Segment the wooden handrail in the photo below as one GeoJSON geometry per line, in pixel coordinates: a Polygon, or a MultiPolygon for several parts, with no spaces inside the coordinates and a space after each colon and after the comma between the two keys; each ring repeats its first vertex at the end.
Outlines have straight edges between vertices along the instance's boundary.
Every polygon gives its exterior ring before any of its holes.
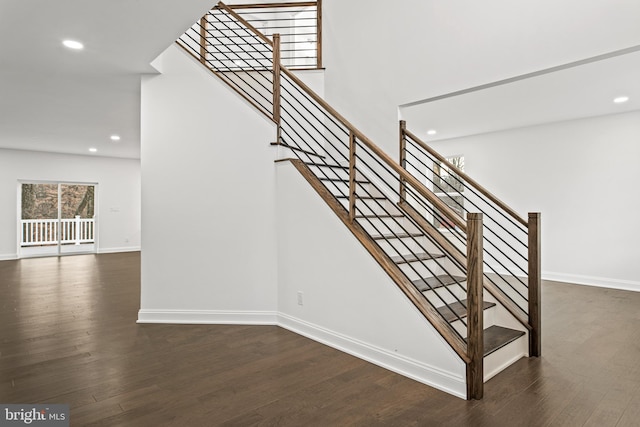
{"type": "Polygon", "coordinates": [[[234,11],[228,6],[221,1],[217,3],[217,7],[223,9],[230,14],[236,19],[249,29],[256,35],[262,39],[266,43],[271,46],[273,46],[273,42],[267,37],[259,31],[254,27],[247,21],[234,11]]]}
{"type": "Polygon", "coordinates": [[[523,218],[511,208],[465,173],[456,167],[445,158],[426,144],[423,141],[408,130],[404,129],[404,133],[422,148],[427,151],[450,168],[455,171],[456,175],[461,177],[477,190],[525,227],[528,227],[528,221],[523,218]]]}
{"type": "Polygon", "coordinates": [[[288,69],[282,65],[281,71],[285,74],[330,114],[335,118],[359,139],[368,148],[380,159],[395,171],[403,181],[413,187],[419,194],[430,202],[451,221],[465,233],[468,224],[447,205],[424,185],[392,159],[390,156],[374,143],[318,95],[288,69]]]}
{"type": "Polygon", "coordinates": [[[312,1],[303,1],[299,2],[295,0],[294,2],[272,3],[265,3],[245,4],[229,5],[228,7],[232,9],[236,9],[265,8],[279,8],[296,6],[307,7],[316,5],[316,2],[312,1]]]}

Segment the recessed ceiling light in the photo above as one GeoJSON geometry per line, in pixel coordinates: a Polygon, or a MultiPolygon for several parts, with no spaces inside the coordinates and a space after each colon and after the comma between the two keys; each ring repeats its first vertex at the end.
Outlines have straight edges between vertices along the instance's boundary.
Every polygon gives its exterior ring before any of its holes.
{"type": "Polygon", "coordinates": [[[432,129],[427,131],[427,135],[433,135],[437,134],[437,131],[432,129]]]}
{"type": "Polygon", "coordinates": [[[84,48],[84,45],[81,43],[77,41],[73,40],[64,40],[63,43],[64,46],[68,48],[76,50],[80,50],[84,48]]]}
{"type": "Polygon", "coordinates": [[[89,151],[93,153],[97,152],[98,151],[97,148],[92,148],[94,147],[90,148],[89,147],[89,151]]]}
{"type": "Polygon", "coordinates": [[[118,141],[122,138],[118,135],[111,135],[110,138],[113,141],[118,141]]]}
{"type": "Polygon", "coordinates": [[[619,96],[621,97],[617,97],[612,101],[615,103],[624,103],[628,101],[629,99],[629,97],[627,96],[619,96]]]}

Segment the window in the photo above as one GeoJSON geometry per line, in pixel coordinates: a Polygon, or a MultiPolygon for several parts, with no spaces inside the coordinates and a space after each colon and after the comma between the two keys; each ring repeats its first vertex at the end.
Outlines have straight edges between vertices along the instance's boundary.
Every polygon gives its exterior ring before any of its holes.
{"type": "MultiPolygon", "coordinates": [[[[448,165],[443,162],[439,162],[434,165],[434,193],[448,206],[455,212],[464,218],[464,200],[463,196],[464,188],[461,178],[448,165]]],[[[451,229],[456,226],[449,221],[442,215],[434,217],[434,225],[441,229],[451,229]]],[[[464,171],[464,157],[460,155],[446,158],[447,161],[461,171],[464,171]]]]}

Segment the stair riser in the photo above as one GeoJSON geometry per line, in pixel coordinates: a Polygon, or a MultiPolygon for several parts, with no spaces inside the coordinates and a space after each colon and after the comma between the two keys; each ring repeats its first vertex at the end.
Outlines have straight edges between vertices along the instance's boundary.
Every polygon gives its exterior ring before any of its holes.
{"type": "Polygon", "coordinates": [[[423,292],[426,298],[436,307],[441,306],[445,303],[450,304],[460,300],[467,299],[466,290],[459,285],[454,284],[445,287],[441,287],[436,289],[423,292]]]}
{"type": "MultiPolygon", "coordinates": [[[[357,200],[357,215],[378,215],[378,216],[391,214],[391,215],[400,213],[399,209],[395,205],[395,204],[387,200],[357,200]]],[[[340,199],[341,204],[347,208],[348,208],[348,199],[340,199]]]]}
{"type": "MultiPolygon", "coordinates": [[[[495,307],[492,307],[483,311],[483,328],[487,328],[495,324],[495,307]]],[[[457,320],[451,323],[451,324],[457,332],[461,334],[461,336],[466,337],[467,335],[467,326],[460,321],[461,320],[457,320]]],[[[465,323],[467,321],[465,317],[464,319],[465,323]]]]}
{"type": "Polygon", "coordinates": [[[423,260],[403,264],[399,264],[399,268],[405,273],[410,280],[416,280],[422,278],[426,278],[441,274],[444,272],[442,270],[434,260],[423,260]]]}
{"type": "MultiPolygon", "coordinates": [[[[325,166],[317,166],[309,165],[309,167],[315,176],[316,175],[319,179],[328,178],[336,178],[346,182],[348,189],[349,172],[348,168],[333,168],[325,166]]],[[[368,181],[360,172],[356,171],[356,180],[363,181],[368,181]]],[[[323,181],[326,186],[327,181],[323,181]]]]}
{"type": "MultiPolygon", "coordinates": [[[[332,194],[337,195],[349,195],[349,183],[341,181],[323,181],[323,183],[329,190],[332,194]]],[[[383,194],[376,188],[373,185],[365,183],[358,183],[356,187],[356,194],[360,197],[369,197],[367,196],[376,197],[383,196],[383,194]]]]}
{"type": "Polygon", "coordinates": [[[492,353],[488,355],[484,358],[484,383],[523,357],[528,357],[528,332],[526,334],[492,353]]]}
{"type": "Polygon", "coordinates": [[[391,256],[395,256],[399,254],[405,254],[425,252],[430,253],[435,252],[434,247],[430,243],[426,237],[406,237],[401,239],[379,240],[375,240],[378,244],[385,252],[391,256]]]}
{"type": "Polygon", "coordinates": [[[399,217],[394,217],[392,218],[357,218],[358,222],[369,234],[374,235],[396,233],[416,233],[421,232],[421,230],[405,218],[399,217]]]}

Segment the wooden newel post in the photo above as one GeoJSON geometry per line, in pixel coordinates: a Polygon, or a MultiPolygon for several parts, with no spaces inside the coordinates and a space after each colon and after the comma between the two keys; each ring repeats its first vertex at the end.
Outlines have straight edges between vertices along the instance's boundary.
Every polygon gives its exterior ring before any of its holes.
{"type": "Polygon", "coordinates": [[[467,350],[470,361],[467,366],[467,399],[481,399],[483,395],[484,376],[483,371],[484,344],[483,337],[483,221],[483,217],[481,213],[468,213],[467,220],[467,337],[467,350]]]}
{"type": "Polygon", "coordinates": [[[280,66],[281,68],[280,35],[277,33],[273,35],[273,107],[273,117],[274,121],[279,127],[281,115],[280,113],[281,105],[281,96],[280,92],[281,84],[281,80],[280,76],[281,72],[280,66]]]}
{"type": "MultiPolygon", "coordinates": [[[[399,162],[401,167],[406,170],[406,142],[405,135],[406,125],[406,121],[400,119],[399,134],[399,162]]],[[[401,175],[399,179],[400,185],[399,191],[400,197],[400,201],[406,201],[406,189],[404,180],[401,175]]]]}
{"type": "Polygon", "coordinates": [[[207,15],[206,15],[200,19],[200,62],[204,65],[206,65],[206,52],[207,40],[206,36],[207,30],[206,31],[208,21],[207,19],[207,15]]]}
{"type": "Polygon", "coordinates": [[[529,323],[532,328],[529,334],[529,355],[535,357],[541,356],[541,251],[541,213],[529,213],[528,218],[528,293],[529,315],[529,323]]]}
{"type": "Polygon", "coordinates": [[[356,143],[356,137],[352,130],[349,134],[349,218],[352,223],[355,219],[356,213],[356,143]]]}

